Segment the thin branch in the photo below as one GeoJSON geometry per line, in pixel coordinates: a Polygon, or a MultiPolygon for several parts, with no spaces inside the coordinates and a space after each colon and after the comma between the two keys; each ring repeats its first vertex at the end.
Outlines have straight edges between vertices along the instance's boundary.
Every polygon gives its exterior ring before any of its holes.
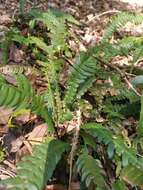
{"type": "Polygon", "coordinates": [[[124,73],[117,67],[111,64],[105,62],[101,60],[95,56],[92,57],[95,57],[101,64],[106,65],[112,69],[116,70],[121,76],[128,86],[129,88],[133,90],[136,94],[137,95],[141,97],[141,94],[139,93],[138,92],[133,86],[127,78],[126,75],[126,73],[124,73]]]}
{"type": "Polygon", "coordinates": [[[100,14],[96,15],[90,19],[89,20],[87,23],[88,25],[91,21],[95,20],[99,20],[99,18],[105,15],[110,14],[116,14],[122,12],[118,10],[110,10],[105,12],[104,12],[100,14]]]}

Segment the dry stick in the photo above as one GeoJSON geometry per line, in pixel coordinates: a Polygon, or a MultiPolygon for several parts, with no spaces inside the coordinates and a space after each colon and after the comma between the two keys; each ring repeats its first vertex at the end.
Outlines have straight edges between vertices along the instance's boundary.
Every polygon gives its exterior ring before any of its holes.
{"type": "Polygon", "coordinates": [[[100,19],[98,18],[107,14],[111,14],[120,13],[122,11],[116,10],[110,10],[105,12],[104,12],[98,15],[96,15],[90,19],[87,23],[87,24],[94,20],[97,20],[100,19]]]}
{"type": "Polygon", "coordinates": [[[81,112],[79,109],[77,112],[77,124],[75,130],[75,132],[73,138],[72,146],[70,154],[70,162],[69,160],[70,164],[70,168],[69,177],[69,181],[68,190],[71,190],[72,174],[73,166],[73,162],[74,156],[77,146],[79,135],[80,128],[81,122],[81,112]]]}
{"type": "Polygon", "coordinates": [[[131,89],[139,96],[141,96],[141,94],[137,92],[137,91],[129,81],[126,76],[126,74],[122,72],[119,68],[111,64],[105,62],[101,60],[95,56],[92,57],[95,57],[101,64],[106,65],[111,68],[117,71],[121,76],[129,87],[131,89]]]}

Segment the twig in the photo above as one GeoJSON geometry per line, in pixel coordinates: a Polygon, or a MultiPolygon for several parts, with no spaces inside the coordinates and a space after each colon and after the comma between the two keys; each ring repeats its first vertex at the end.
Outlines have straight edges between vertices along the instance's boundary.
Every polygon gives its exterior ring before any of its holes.
{"type": "Polygon", "coordinates": [[[134,91],[137,95],[141,97],[141,94],[139,93],[138,92],[133,86],[127,78],[125,73],[124,73],[117,67],[111,64],[105,62],[101,60],[95,56],[92,57],[95,57],[101,64],[106,65],[111,68],[117,71],[121,76],[128,86],[128,87],[134,91]]]}
{"type": "Polygon", "coordinates": [[[79,132],[81,123],[81,112],[79,109],[77,112],[77,124],[75,129],[75,133],[74,133],[72,146],[70,154],[70,159],[69,163],[70,161],[70,166],[69,179],[69,183],[68,190],[71,190],[71,186],[72,176],[73,164],[74,156],[77,146],[79,136],[79,132]]]}
{"type": "Polygon", "coordinates": [[[101,17],[107,14],[114,14],[122,12],[118,10],[110,10],[105,12],[104,12],[100,14],[96,15],[90,19],[89,20],[87,23],[87,24],[94,20],[97,20],[101,17]]]}

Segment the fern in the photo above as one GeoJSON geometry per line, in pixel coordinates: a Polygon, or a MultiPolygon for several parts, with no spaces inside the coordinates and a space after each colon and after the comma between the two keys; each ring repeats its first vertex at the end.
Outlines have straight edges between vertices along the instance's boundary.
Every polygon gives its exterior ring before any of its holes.
{"type": "Polygon", "coordinates": [[[143,186],[143,168],[139,168],[135,166],[131,165],[130,165],[126,167],[122,170],[121,175],[122,179],[133,186],[138,186],[142,188],[143,186]]]}
{"type": "Polygon", "coordinates": [[[138,160],[136,154],[136,150],[131,147],[130,149],[125,142],[120,136],[116,136],[111,133],[111,131],[110,131],[101,125],[96,123],[87,123],[82,126],[83,129],[92,136],[97,138],[99,143],[103,142],[103,143],[108,146],[107,151],[108,154],[111,159],[114,154],[114,151],[119,157],[120,155],[122,159],[122,163],[124,167],[130,163],[136,165],[138,164],[140,167],[141,163],[138,160]]]}
{"type": "Polygon", "coordinates": [[[14,178],[6,180],[1,182],[1,184],[4,184],[7,189],[10,190],[40,190],[44,188],[47,182],[52,176],[57,164],[61,158],[62,154],[68,149],[68,145],[62,141],[58,140],[51,139],[49,138],[39,145],[35,147],[32,156],[25,156],[19,164],[18,163],[17,170],[17,176],[14,178]]]}
{"type": "Polygon", "coordinates": [[[125,185],[124,181],[120,180],[116,180],[112,185],[112,190],[126,190],[126,185],[125,185]]]}
{"type": "Polygon", "coordinates": [[[22,74],[18,74],[16,77],[18,84],[17,86],[14,86],[10,84],[6,84],[8,83],[3,79],[5,78],[1,78],[0,83],[0,92],[2,96],[1,100],[0,101],[0,106],[13,108],[14,109],[16,110],[25,108],[27,109],[31,109],[32,112],[35,113],[43,118],[47,123],[49,127],[49,130],[53,131],[54,129],[52,120],[48,112],[48,110],[44,105],[44,100],[41,96],[35,95],[35,94],[30,83],[27,78],[23,75],[22,74]]]}
{"type": "Polygon", "coordinates": [[[24,7],[26,3],[26,0],[20,0],[19,2],[20,14],[22,14],[23,16],[24,12],[24,7]]]}
{"type": "Polygon", "coordinates": [[[11,107],[17,109],[19,109],[27,106],[28,101],[27,101],[32,95],[33,94],[31,86],[28,80],[23,76],[25,75],[17,75],[18,86],[16,87],[12,85],[6,83],[6,82],[3,77],[0,82],[0,90],[2,97],[0,101],[0,106],[4,106],[11,107]]]}
{"type": "Polygon", "coordinates": [[[119,13],[111,23],[107,29],[106,29],[103,37],[101,43],[105,43],[112,35],[113,33],[123,26],[128,22],[131,21],[129,22],[134,22],[136,24],[140,24],[143,20],[143,16],[141,15],[136,14],[138,15],[136,15],[131,13],[123,12],[121,13],[119,13]]]}
{"type": "Polygon", "coordinates": [[[87,188],[91,183],[95,184],[98,188],[104,189],[108,189],[106,185],[106,183],[104,178],[102,169],[99,163],[99,160],[94,159],[93,157],[85,153],[83,154],[81,154],[78,159],[76,165],[77,163],[77,168],[78,172],[80,172],[82,179],[80,180],[85,181],[87,188]]]}
{"type": "Polygon", "coordinates": [[[97,70],[96,70],[97,68],[96,59],[91,56],[90,56],[86,53],[81,53],[71,71],[69,79],[67,86],[67,90],[65,93],[65,95],[64,100],[67,105],[71,105],[74,101],[76,97],[76,94],[78,94],[78,99],[86,90],[87,92],[88,86],[89,88],[93,81],[93,77],[94,77],[97,70]],[[87,84],[85,83],[86,81],[87,83],[87,84]]]}

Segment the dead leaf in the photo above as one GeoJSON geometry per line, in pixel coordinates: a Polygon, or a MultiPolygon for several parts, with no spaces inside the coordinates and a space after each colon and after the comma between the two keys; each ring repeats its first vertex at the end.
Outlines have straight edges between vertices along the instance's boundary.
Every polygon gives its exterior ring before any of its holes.
{"type": "Polygon", "coordinates": [[[5,15],[0,16],[0,24],[3,25],[7,25],[12,23],[12,19],[8,16],[10,15],[5,14],[5,15]]]}
{"type": "Polygon", "coordinates": [[[11,144],[11,148],[10,152],[12,152],[13,153],[18,151],[22,145],[24,141],[24,137],[22,136],[18,137],[15,141],[14,139],[11,144]]]}
{"type": "Polygon", "coordinates": [[[24,52],[16,47],[15,45],[12,45],[10,48],[9,60],[13,61],[17,63],[19,63],[23,61],[23,58],[24,52]]]}
{"type": "Polygon", "coordinates": [[[6,108],[0,107],[0,125],[6,125],[8,123],[9,117],[10,117],[12,113],[12,109],[8,108],[6,108]]]}
{"type": "Polygon", "coordinates": [[[32,130],[33,131],[29,133],[25,136],[29,138],[26,139],[29,141],[35,141],[37,139],[39,142],[38,138],[39,139],[45,138],[44,137],[47,133],[47,124],[41,124],[37,126],[32,130]]]}

